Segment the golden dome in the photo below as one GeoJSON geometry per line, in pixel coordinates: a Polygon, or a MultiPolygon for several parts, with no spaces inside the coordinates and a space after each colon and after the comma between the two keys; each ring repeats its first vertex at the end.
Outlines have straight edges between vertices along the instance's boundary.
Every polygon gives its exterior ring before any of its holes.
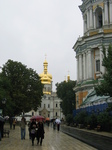
{"type": "Polygon", "coordinates": [[[48,62],[45,60],[43,64],[44,68],[44,71],[39,75],[41,79],[41,83],[46,84],[51,84],[52,82],[52,75],[48,73],[47,69],[48,65],[48,62]]]}
{"type": "Polygon", "coordinates": [[[70,81],[70,75],[67,76],[67,81],[70,81]]]}

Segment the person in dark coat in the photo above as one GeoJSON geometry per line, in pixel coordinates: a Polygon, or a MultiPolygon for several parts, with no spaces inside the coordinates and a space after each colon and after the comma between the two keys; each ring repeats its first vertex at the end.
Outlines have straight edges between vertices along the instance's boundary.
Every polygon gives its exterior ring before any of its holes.
{"type": "Polygon", "coordinates": [[[33,120],[32,121],[30,125],[30,129],[32,142],[32,146],[34,146],[34,142],[36,134],[37,124],[36,125],[36,120],[35,119],[33,120]]]}
{"type": "Polygon", "coordinates": [[[10,129],[12,129],[13,120],[11,116],[9,119],[10,129]]]}
{"type": "Polygon", "coordinates": [[[42,145],[42,140],[44,139],[44,135],[45,131],[44,130],[44,126],[42,121],[41,119],[38,123],[38,127],[37,136],[37,143],[38,145],[40,141],[40,145],[42,145]]]}
{"type": "Polygon", "coordinates": [[[2,138],[2,129],[3,123],[4,122],[0,121],[0,142],[2,138]]]}
{"type": "Polygon", "coordinates": [[[0,121],[0,141],[2,137],[3,138],[4,135],[3,134],[4,126],[5,122],[4,121],[0,121]]]}
{"type": "Polygon", "coordinates": [[[57,129],[59,132],[60,128],[60,123],[57,123],[57,129]]]}
{"type": "Polygon", "coordinates": [[[31,138],[31,129],[30,128],[31,124],[31,120],[28,124],[29,137],[30,140],[31,138]]]}
{"type": "Polygon", "coordinates": [[[56,123],[54,119],[53,124],[53,128],[55,131],[56,125],[56,123]]]}

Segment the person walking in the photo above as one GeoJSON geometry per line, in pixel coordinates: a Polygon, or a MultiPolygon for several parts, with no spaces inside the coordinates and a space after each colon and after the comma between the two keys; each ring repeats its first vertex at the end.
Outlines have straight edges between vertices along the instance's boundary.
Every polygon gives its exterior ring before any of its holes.
{"type": "Polygon", "coordinates": [[[57,129],[59,132],[60,128],[60,123],[58,121],[57,125],[57,129]]]}
{"type": "Polygon", "coordinates": [[[3,127],[2,129],[3,125],[3,123],[4,122],[0,121],[0,142],[2,138],[2,133],[3,127]]]}
{"type": "Polygon", "coordinates": [[[32,146],[34,146],[34,142],[36,134],[37,124],[36,125],[36,120],[35,119],[33,120],[32,121],[30,125],[30,129],[32,142],[32,146]]]}
{"type": "Polygon", "coordinates": [[[31,125],[31,121],[29,121],[28,126],[29,135],[29,139],[31,139],[31,131],[30,127],[31,125]]]}
{"type": "Polygon", "coordinates": [[[54,119],[53,124],[53,128],[55,131],[56,125],[56,123],[54,119]]]}
{"type": "Polygon", "coordinates": [[[25,139],[26,129],[26,120],[23,116],[20,123],[21,131],[21,140],[25,139]]]}
{"type": "Polygon", "coordinates": [[[41,119],[38,123],[38,127],[37,136],[37,143],[38,145],[40,141],[40,145],[42,145],[42,140],[44,139],[44,135],[45,131],[44,130],[44,126],[42,121],[41,119]]]}
{"type": "Polygon", "coordinates": [[[13,120],[11,116],[9,119],[10,129],[12,129],[13,120]]]}
{"type": "Polygon", "coordinates": [[[14,117],[13,122],[13,128],[15,131],[16,120],[14,117]]]}

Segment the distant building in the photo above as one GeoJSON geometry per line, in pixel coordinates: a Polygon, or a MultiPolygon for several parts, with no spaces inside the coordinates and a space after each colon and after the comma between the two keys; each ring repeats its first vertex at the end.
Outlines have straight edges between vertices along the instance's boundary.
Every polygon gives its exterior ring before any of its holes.
{"type": "MultiPolygon", "coordinates": [[[[74,51],[76,52],[77,66],[77,84],[75,88],[74,86],[74,90],[76,93],[76,109],[79,109],[84,103],[83,108],[87,105],[94,104],[95,100],[94,98],[94,102],[92,101],[88,101],[87,99],[94,88],[94,84],[99,84],[102,79],[102,75],[104,74],[106,70],[105,69],[102,65],[103,56],[102,51],[102,46],[103,44],[107,50],[109,45],[111,42],[112,44],[112,0],[83,0],[81,5],[79,7],[82,13],[83,19],[83,26],[84,32],[83,36],[78,38],[78,39],[73,47],[74,51]]],[[[99,101],[95,101],[99,104],[102,99],[100,97],[99,101]]],[[[105,101],[104,99],[103,97],[103,101],[105,101]]]]}
{"type": "Polygon", "coordinates": [[[48,73],[48,62],[45,60],[43,64],[44,68],[43,73],[42,73],[39,75],[41,79],[41,83],[44,84],[43,94],[44,94],[42,98],[41,107],[38,108],[38,113],[46,118],[48,117],[48,118],[52,119],[57,118],[61,119],[65,117],[64,116],[62,112],[62,110],[60,106],[62,100],[57,97],[56,92],[53,92],[52,89],[52,75],[48,73]]]}
{"type": "Polygon", "coordinates": [[[52,75],[48,73],[48,62],[45,60],[43,64],[44,68],[42,73],[39,75],[41,80],[41,83],[44,84],[43,93],[43,95],[41,101],[41,105],[38,109],[37,111],[31,110],[30,112],[26,113],[25,114],[33,116],[36,115],[41,115],[46,118],[53,119],[57,118],[60,119],[64,118],[64,115],[63,115],[61,107],[60,108],[61,104],[60,106],[62,100],[57,97],[56,92],[53,92],[52,89],[52,75]]]}

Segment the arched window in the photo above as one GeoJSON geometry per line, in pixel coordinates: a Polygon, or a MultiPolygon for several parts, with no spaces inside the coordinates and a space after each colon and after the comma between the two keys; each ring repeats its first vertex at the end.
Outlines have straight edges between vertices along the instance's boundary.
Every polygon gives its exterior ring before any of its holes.
{"type": "Polygon", "coordinates": [[[87,14],[84,14],[83,18],[84,24],[84,34],[87,30],[87,14]]]}
{"type": "Polygon", "coordinates": [[[34,116],[34,112],[32,112],[32,116],[34,116]]]}
{"type": "Polygon", "coordinates": [[[85,15],[84,20],[85,18],[84,23],[85,33],[87,30],[87,15],[85,15]]]}
{"type": "Polygon", "coordinates": [[[44,103],[44,108],[46,108],[46,105],[44,103]]]}
{"type": "Polygon", "coordinates": [[[96,16],[96,28],[101,28],[103,25],[103,19],[102,14],[102,10],[99,6],[96,10],[96,14],[95,12],[96,16]]]}

